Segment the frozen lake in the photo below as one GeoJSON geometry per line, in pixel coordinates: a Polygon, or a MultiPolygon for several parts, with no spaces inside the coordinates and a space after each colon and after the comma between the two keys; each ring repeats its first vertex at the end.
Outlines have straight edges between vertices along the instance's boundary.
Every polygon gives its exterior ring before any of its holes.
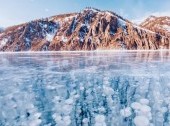
{"type": "Polygon", "coordinates": [[[158,52],[125,52],[127,51],[119,52],[75,52],[41,53],[16,53],[12,54],[8,53],[4,54],[0,54],[0,126],[170,126],[170,52],[166,51],[158,52]]]}

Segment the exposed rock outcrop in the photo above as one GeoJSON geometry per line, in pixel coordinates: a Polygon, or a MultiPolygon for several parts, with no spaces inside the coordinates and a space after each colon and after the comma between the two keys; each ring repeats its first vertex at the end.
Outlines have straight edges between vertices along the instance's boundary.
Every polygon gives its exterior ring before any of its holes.
{"type": "Polygon", "coordinates": [[[150,30],[157,33],[161,34],[161,35],[170,37],[170,17],[164,16],[165,17],[160,17],[150,16],[150,17],[146,19],[143,23],[139,24],[141,25],[139,26],[150,30]]]}

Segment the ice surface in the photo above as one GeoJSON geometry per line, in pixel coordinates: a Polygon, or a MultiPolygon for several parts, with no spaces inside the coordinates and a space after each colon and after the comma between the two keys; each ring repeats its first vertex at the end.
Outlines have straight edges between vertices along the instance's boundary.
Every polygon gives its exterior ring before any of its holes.
{"type": "Polygon", "coordinates": [[[170,52],[166,51],[143,51],[139,52],[131,51],[108,51],[104,52],[57,52],[35,53],[0,53],[0,126],[80,126],[170,126],[170,56],[170,52]]]}

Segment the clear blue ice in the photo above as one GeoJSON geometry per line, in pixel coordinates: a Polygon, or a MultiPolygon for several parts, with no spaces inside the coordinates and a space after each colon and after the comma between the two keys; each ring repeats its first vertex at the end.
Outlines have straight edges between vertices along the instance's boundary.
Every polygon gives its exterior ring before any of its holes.
{"type": "Polygon", "coordinates": [[[116,51],[109,52],[64,52],[42,53],[4,53],[0,54],[0,126],[170,126],[170,52],[166,51],[144,51],[140,52],[130,51],[116,51]]]}

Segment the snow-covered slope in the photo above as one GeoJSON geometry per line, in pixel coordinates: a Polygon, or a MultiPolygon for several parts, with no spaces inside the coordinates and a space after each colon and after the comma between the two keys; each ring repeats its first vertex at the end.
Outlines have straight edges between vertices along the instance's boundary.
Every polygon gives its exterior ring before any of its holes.
{"type": "Polygon", "coordinates": [[[16,26],[11,27],[7,28],[4,32],[0,34],[0,46],[1,44],[0,51],[26,51],[30,50],[35,51],[41,51],[45,50],[56,51],[69,50],[73,51],[78,50],[87,50],[120,49],[150,49],[169,48],[169,38],[164,35],[159,34],[157,31],[153,31],[145,27],[141,26],[134,25],[134,24],[113,12],[107,11],[102,11],[98,9],[91,8],[87,8],[78,13],[74,13],[59,15],[51,17],[44,19],[40,19],[16,26]]]}

